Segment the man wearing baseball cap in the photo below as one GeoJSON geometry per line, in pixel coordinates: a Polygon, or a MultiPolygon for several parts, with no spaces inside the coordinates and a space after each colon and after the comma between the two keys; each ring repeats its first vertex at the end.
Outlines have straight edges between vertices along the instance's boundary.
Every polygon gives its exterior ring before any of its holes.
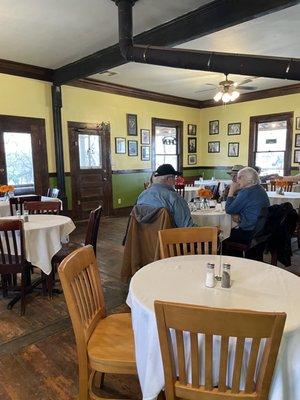
{"type": "Polygon", "coordinates": [[[192,220],[189,208],[186,201],[174,190],[175,181],[175,177],[183,174],[173,168],[172,164],[164,164],[159,166],[153,175],[153,184],[139,195],[137,202],[137,205],[147,205],[158,208],[164,208],[168,209],[176,227],[186,227],[195,225],[192,220]]]}

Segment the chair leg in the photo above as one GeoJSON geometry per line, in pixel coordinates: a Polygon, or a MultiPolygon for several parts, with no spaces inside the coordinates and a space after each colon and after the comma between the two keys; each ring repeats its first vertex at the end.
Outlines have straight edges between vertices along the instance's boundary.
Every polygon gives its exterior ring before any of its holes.
{"type": "Polygon", "coordinates": [[[41,272],[41,276],[42,292],[43,296],[46,296],[47,294],[47,278],[46,274],[42,271],[41,272]]]}
{"type": "Polygon", "coordinates": [[[2,287],[3,297],[7,297],[8,295],[7,279],[6,275],[2,274],[4,275],[1,275],[2,287]]]}
{"type": "Polygon", "coordinates": [[[21,275],[21,315],[24,315],[25,313],[25,305],[26,287],[26,277],[24,272],[22,272],[21,275]]]}
{"type": "Polygon", "coordinates": [[[271,263],[272,265],[277,266],[277,252],[276,250],[272,250],[271,253],[271,263]]]}

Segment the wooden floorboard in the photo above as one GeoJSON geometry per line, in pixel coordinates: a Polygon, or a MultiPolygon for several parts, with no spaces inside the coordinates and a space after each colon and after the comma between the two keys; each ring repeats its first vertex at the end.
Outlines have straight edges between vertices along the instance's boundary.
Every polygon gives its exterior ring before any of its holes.
{"type": "MultiPolygon", "coordinates": [[[[51,300],[42,296],[39,291],[28,296],[25,315],[21,317],[19,313],[19,303],[11,310],[6,310],[6,305],[9,300],[0,297],[0,400],[75,400],[78,392],[77,356],[74,337],[63,295],[57,295],[51,300]]],[[[121,245],[127,222],[127,218],[123,218],[105,218],[101,220],[100,232],[97,249],[97,255],[108,313],[117,312],[129,312],[125,302],[129,286],[119,280],[123,250],[121,245]]],[[[120,398],[124,396],[134,399],[142,399],[137,378],[130,376],[123,376],[111,375],[106,377],[104,393],[108,395],[114,394],[120,398]]],[[[71,240],[81,243],[84,239],[86,224],[79,224],[72,236],[71,240]]],[[[295,252],[292,265],[289,270],[300,273],[300,253],[294,241],[293,245],[295,252]]]]}

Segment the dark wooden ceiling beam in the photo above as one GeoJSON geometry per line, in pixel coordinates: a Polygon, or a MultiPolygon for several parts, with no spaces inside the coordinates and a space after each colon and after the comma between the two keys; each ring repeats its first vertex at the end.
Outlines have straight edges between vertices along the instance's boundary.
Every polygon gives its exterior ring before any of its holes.
{"type": "Polygon", "coordinates": [[[0,59],[0,73],[19,76],[46,81],[52,81],[52,76],[53,70],[37,66],[6,60],[0,59]]]}
{"type": "MultiPolygon", "coordinates": [[[[298,4],[300,0],[253,0],[246,2],[243,0],[216,0],[182,16],[138,35],[134,36],[134,43],[138,44],[160,46],[174,46],[212,33],[271,13],[298,4]]],[[[54,83],[58,85],[65,84],[73,80],[86,77],[126,63],[120,52],[119,45],[116,44],[77,61],[62,67],[54,71],[53,78],[54,83]]]]}

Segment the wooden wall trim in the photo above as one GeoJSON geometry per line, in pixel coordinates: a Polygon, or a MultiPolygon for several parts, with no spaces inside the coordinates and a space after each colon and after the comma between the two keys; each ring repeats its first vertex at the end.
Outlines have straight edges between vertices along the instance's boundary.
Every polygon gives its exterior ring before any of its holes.
{"type": "MultiPolygon", "coordinates": [[[[238,103],[257,100],[274,97],[278,97],[286,95],[300,93],[300,84],[295,84],[293,85],[283,86],[281,87],[263,90],[253,92],[249,93],[244,93],[239,96],[239,98],[232,103],[227,104],[227,106],[238,103]]],[[[201,108],[205,108],[216,107],[222,105],[222,103],[217,103],[213,100],[201,101],[201,108]]]]}
{"type": "Polygon", "coordinates": [[[112,173],[114,175],[126,174],[141,173],[151,173],[152,171],[152,169],[128,169],[126,170],[113,170],[112,173]]]}
{"type": "Polygon", "coordinates": [[[68,85],[82,88],[92,90],[110,93],[125,96],[159,102],[188,107],[195,108],[202,108],[200,101],[192,99],[183,98],[179,97],[135,88],[106,82],[93,79],[89,78],[85,78],[69,83],[68,85]]]}
{"type": "MultiPolygon", "coordinates": [[[[53,178],[57,178],[57,173],[55,172],[49,172],[49,177],[53,178]]],[[[68,177],[71,176],[70,172],[65,172],[64,175],[68,177]]]]}
{"type": "Polygon", "coordinates": [[[12,61],[0,59],[0,73],[30,78],[39,80],[52,82],[53,70],[46,68],[41,67],[12,61]]]}

